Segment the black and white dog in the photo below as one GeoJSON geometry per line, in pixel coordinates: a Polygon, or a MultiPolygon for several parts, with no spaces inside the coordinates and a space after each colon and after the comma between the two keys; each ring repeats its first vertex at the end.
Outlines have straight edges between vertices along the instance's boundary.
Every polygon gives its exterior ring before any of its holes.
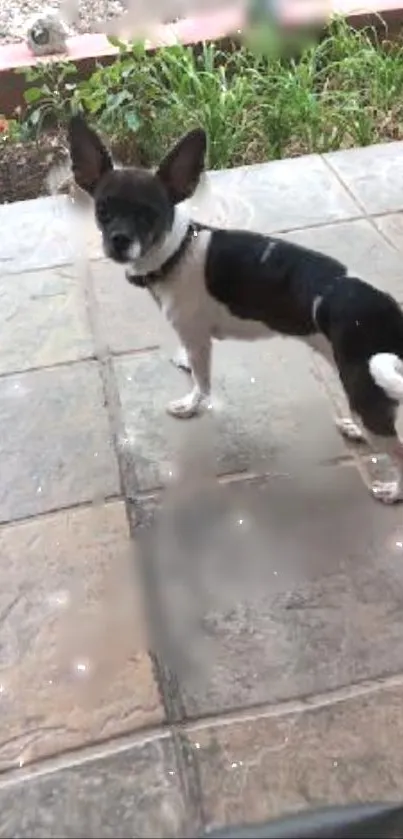
{"type": "Polygon", "coordinates": [[[397,405],[403,401],[403,315],[394,298],[349,275],[346,267],[335,259],[281,240],[246,231],[214,229],[191,222],[182,203],[195,192],[205,165],[206,135],[200,128],[190,132],[169,152],[155,172],[132,168],[115,169],[109,152],[81,116],[75,116],[69,125],[69,143],[74,177],[77,184],[94,198],[96,221],[101,231],[106,256],[128,267],[125,275],[131,283],[149,289],[180,338],[181,347],[176,364],[192,373],[193,388],[187,396],[168,405],[170,414],[186,419],[199,413],[210,394],[212,340],[228,338],[251,340],[281,335],[300,339],[321,353],[336,366],[350,405],[352,417],[336,421],[342,434],[356,442],[366,439],[378,450],[390,454],[397,468],[398,481],[373,485],[373,496],[387,504],[403,500],[403,446],[395,431],[397,405]]]}

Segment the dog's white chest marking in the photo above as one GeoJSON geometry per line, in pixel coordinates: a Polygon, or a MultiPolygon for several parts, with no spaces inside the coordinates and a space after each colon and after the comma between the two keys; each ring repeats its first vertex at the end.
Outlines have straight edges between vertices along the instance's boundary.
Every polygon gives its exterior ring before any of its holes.
{"type": "Polygon", "coordinates": [[[226,339],[255,340],[273,337],[274,333],[261,322],[239,318],[231,314],[227,307],[216,300],[208,293],[205,277],[205,261],[208,245],[211,235],[210,231],[200,231],[195,239],[189,251],[182,259],[173,273],[172,278],[153,284],[153,294],[158,301],[164,314],[175,330],[183,339],[187,336],[196,340],[196,335],[203,335],[220,340],[226,339]]]}

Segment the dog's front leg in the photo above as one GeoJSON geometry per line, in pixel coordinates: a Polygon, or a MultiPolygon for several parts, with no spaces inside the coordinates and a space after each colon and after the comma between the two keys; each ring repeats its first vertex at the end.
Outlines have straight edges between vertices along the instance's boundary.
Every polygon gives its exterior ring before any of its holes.
{"type": "Polygon", "coordinates": [[[176,400],[170,403],[168,407],[168,412],[173,416],[184,419],[193,417],[202,411],[205,400],[209,397],[211,382],[211,341],[209,337],[189,343],[184,341],[188,364],[191,370],[193,382],[193,388],[191,392],[181,399],[176,400]]]}
{"type": "Polygon", "coordinates": [[[180,345],[174,354],[171,359],[172,364],[178,369],[183,371],[189,374],[192,372],[187,350],[183,345],[180,345]]]}

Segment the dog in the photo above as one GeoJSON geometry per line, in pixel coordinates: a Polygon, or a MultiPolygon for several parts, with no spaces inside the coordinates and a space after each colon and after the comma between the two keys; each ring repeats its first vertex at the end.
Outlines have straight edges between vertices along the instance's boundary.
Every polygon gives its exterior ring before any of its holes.
{"type": "Polygon", "coordinates": [[[132,284],[148,289],[179,336],[180,348],[174,363],[191,373],[194,388],[183,398],[170,403],[168,413],[182,419],[198,415],[210,398],[212,341],[228,338],[252,340],[282,335],[302,340],[336,367],[351,409],[351,417],[335,420],[340,433],[354,442],[368,441],[376,450],[388,453],[397,469],[397,481],[376,483],[371,487],[374,498],[389,504],[403,500],[403,447],[395,428],[397,409],[403,398],[403,314],[393,297],[348,274],[348,268],[338,260],[280,239],[242,230],[217,229],[192,221],[185,210],[186,202],[194,193],[205,168],[207,140],[204,130],[197,128],[184,135],[153,172],[136,168],[116,169],[108,149],[82,116],[74,116],[69,123],[68,138],[74,180],[94,199],[96,221],[102,235],[104,252],[112,260],[127,267],[125,276],[132,284]]]}

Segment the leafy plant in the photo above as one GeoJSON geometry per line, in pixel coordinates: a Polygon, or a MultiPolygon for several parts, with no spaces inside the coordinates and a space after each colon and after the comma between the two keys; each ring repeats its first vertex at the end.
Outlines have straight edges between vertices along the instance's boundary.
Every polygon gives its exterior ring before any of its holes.
{"type": "Polygon", "coordinates": [[[26,129],[34,136],[38,135],[44,127],[50,124],[58,126],[63,125],[74,108],[76,97],[76,83],[75,79],[77,72],[75,65],[70,62],[51,62],[40,64],[23,71],[28,86],[24,94],[24,99],[27,106],[27,110],[24,122],[26,129]]]}
{"type": "Polygon", "coordinates": [[[81,82],[76,90],[76,105],[82,108],[89,116],[95,120],[100,129],[113,138],[126,136],[139,130],[141,118],[148,118],[154,111],[154,107],[159,94],[159,86],[154,83],[149,73],[151,58],[141,43],[127,44],[115,38],[109,38],[110,42],[119,49],[115,62],[106,66],[98,65],[95,71],[90,78],[81,82]]]}
{"type": "Polygon", "coordinates": [[[141,150],[143,162],[154,165],[182,132],[198,124],[204,126],[209,136],[209,166],[219,168],[312,152],[320,152],[403,137],[403,40],[380,44],[375,29],[353,30],[343,19],[334,19],[321,43],[307,43],[298,53],[298,58],[280,56],[278,51],[238,45],[224,52],[214,44],[206,44],[197,49],[180,45],[159,49],[153,55],[140,44],[127,44],[117,39],[110,39],[118,51],[111,65],[97,67],[88,80],[78,81],[75,66],[68,63],[41,64],[26,74],[28,85],[25,96],[28,109],[27,119],[19,123],[19,131],[36,135],[50,124],[62,126],[73,110],[82,110],[108,138],[128,144],[129,158],[134,147],[141,150]]]}

